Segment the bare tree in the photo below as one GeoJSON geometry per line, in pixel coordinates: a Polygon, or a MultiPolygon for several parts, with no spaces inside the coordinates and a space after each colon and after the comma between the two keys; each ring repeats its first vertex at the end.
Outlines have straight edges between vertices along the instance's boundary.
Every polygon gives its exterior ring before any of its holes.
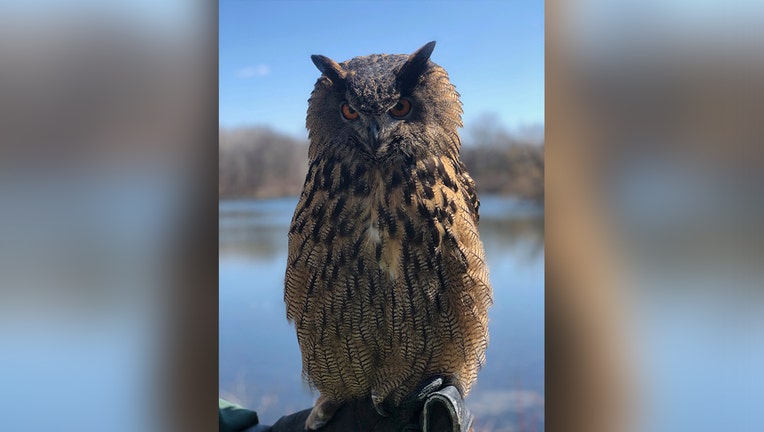
{"type": "MultiPolygon", "coordinates": [[[[221,198],[240,197],[267,198],[300,194],[307,169],[307,142],[278,133],[266,127],[246,127],[219,131],[219,194],[221,198]]],[[[466,143],[462,148],[462,158],[482,193],[494,193],[514,196],[542,202],[544,195],[544,148],[542,143],[528,139],[515,137],[503,128],[495,117],[485,116],[468,127],[464,134],[466,143]]]]}

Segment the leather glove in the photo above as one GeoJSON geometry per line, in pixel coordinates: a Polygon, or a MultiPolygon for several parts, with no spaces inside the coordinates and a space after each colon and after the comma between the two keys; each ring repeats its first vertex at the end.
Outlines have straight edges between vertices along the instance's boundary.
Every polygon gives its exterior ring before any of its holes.
{"type": "MultiPolygon", "coordinates": [[[[443,378],[438,377],[427,381],[410,397],[403,401],[397,409],[389,410],[390,415],[386,417],[380,416],[374,408],[370,398],[348,402],[338,409],[329,423],[318,431],[323,432],[355,431],[386,432],[467,432],[471,430],[473,416],[466,407],[462,397],[455,386],[443,386],[443,378]]],[[[305,423],[311,409],[307,409],[297,413],[282,417],[269,429],[264,429],[269,432],[303,432],[305,423]]]]}

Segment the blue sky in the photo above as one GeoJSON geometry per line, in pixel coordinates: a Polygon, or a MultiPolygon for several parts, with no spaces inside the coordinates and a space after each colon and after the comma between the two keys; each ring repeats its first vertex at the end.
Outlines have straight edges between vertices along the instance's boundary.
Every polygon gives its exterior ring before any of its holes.
{"type": "Polygon", "coordinates": [[[445,68],[462,96],[465,126],[487,114],[494,114],[509,130],[544,125],[544,1],[374,1],[289,1],[221,0],[219,10],[219,121],[221,126],[266,125],[295,136],[307,136],[304,125],[308,97],[320,73],[311,62],[310,54],[323,54],[337,61],[374,53],[410,53],[431,40],[438,41],[431,59],[445,68]]]}

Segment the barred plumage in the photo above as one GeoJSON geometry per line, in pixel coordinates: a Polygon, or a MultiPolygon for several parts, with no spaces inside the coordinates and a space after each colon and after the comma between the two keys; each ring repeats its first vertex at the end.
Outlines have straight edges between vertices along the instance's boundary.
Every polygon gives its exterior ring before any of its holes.
{"type": "Polygon", "coordinates": [[[488,339],[487,310],[493,299],[477,225],[479,202],[472,179],[459,159],[461,102],[444,69],[428,60],[435,43],[430,43],[411,55],[370,55],[338,64],[323,56],[312,57],[322,73],[310,98],[307,120],[310,138],[309,171],[289,231],[289,254],[285,285],[286,316],[294,323],[302,354],[304,376],[322,395],[306,426],[319,428],[333,413],[316,411],[327,400],[334,406],[351,399],[371,396],[374,403],[398,405],[421,380],[433,375],[448,375],[464,396],[468,393],[484,360],[488,339]]]}

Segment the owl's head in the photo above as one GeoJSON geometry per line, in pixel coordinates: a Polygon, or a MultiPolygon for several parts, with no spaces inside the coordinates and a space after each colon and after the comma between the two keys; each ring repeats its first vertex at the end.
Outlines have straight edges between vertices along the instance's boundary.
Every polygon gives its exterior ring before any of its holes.
{"type": "Polygon", "coordinates": [[[371,160],[384,161],[393,158],[407,158],[436,154],[458,154],[459,140],[457,129],[462,126],[461,116],[462,110],[459,96],[444,69],[429,60],[436,43],[431,41],[410,55],[369,55],[338,63],[324,56],[314,54],[311,59],[322,73],[310,97],[306,123],[311,141],[310,160],[326,153],[346,156],[356,154],[371,160]]]}

